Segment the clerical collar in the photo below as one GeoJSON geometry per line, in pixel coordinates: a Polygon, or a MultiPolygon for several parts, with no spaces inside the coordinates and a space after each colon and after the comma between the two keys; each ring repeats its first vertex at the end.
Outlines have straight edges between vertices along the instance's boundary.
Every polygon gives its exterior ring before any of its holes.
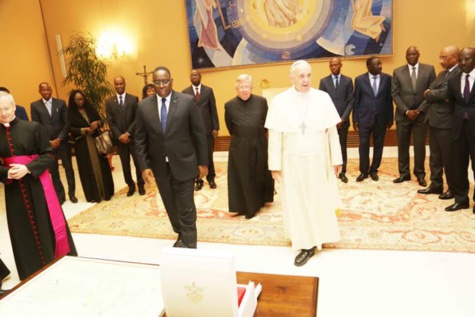
{"type": "Polygon", "coordinates": [[[6,128],[9,127],[10,127],[10,123],[11,123],[15,120],[16,116],[14,115],[12,120],[10,122],[6,123],[2,123],[6,128]]]}

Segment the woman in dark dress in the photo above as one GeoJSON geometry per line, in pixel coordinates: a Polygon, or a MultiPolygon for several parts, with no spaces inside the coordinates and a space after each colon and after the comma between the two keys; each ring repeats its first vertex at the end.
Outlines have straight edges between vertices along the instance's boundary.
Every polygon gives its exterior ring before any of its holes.
{"type": "Polygon", "coordinates": [[[103,124],[99,114],[85,98],[84,94],[79,90],[73,90],[70,95],[68,116],[70,124],[70,131],[72,134],[75,142],[74,146],[78,167],[81,182],[87,202],[99,202],[102,200],[110,200],[114,193],[114,185],[112,175],[107,157],[100,154],[97,150],[95,144],[95,137],[97,137],[103,124]]]}

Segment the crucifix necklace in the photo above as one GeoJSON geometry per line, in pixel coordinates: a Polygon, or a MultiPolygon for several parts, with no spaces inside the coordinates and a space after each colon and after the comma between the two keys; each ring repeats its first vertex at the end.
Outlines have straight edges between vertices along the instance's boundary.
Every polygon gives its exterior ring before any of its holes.
{"type": "Polygon", "coordinates": [[[299,127],[302,131],[302,135],[306,134],[305,133],[305,130],[307,126],[306,127],[305,120],[308,110],[309,105],[308,102],[307,102],[305,106],[305,109],[302,116],[302,121],[300,125],[299,126],[299,127]]]}

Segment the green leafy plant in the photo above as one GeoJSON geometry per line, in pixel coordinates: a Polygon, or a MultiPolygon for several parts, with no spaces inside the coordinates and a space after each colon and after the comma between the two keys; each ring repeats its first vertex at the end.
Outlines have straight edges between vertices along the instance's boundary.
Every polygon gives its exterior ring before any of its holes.
{"type": "Polygon", "coordinates": [[[69,92],[75,89],[81,90],[85,95],[87,99],[96,109],[100,114],[102,118],[105,118],[105,110],[104,105],[107,98],[111,96],[114,92],[112,85],[107,80],[107,65],[96,55],[96,39],[89,33],[75,33],[69,39],[69,43],[62,51],[66,59],[66,78],[62,81],[62,86],[75,85],[69,92]]]}

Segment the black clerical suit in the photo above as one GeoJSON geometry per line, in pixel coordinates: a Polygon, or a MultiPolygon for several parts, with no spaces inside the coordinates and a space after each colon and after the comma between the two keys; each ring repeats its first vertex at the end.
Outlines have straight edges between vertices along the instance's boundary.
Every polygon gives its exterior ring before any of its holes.
{"type": "Polygon", "coordinates": [[[59,138],[61,140],[60,145],[56,150],[56,159],[53,165],[50,169],[50,172],[56,192],[60,201],[65,201],[65,191],[60,178],[57,156],[60,157],[63,166],[65,170],[68,186],[68,194],[70,198],[75,196],[75,178],[71,156],[71,146],[68,140],[69,128],[68,109],[64,100],[53,98],[52,97],[51,114],[50,114],[43,99],[41,99],[31,103],[31,113],[32,121],[38,122],[46,127],[50,140],[53,140],[59,138]]]}
{"type": "Polygon", "coordinates": [[[350,122],[349,117],[354,104],[354,88],[352,79],[350,77],[340,74],[338,80],[338,87],[335,86],[335,82],[334,75],[330,75],[322,79],[321,78],[319,89],[328,93],[330,96],[337,110],[340,117],[344,121],[337,130],[338,130],[339,138],[342,152],[343,164],[341,174],[346,174],[347,158],[347,142],[348,130],[350,126],[350,122]]]}
{"type": "Polygon", "coordinates": [[[135,138],[138,164],[141,171],[150,168],[152,171],[169,218],[174,231],[181,236],[181,240],[187,247],[196,248],[197,242],[196,219],[196,208],[194,202],[194,180],[198,174],[198,166],[208,166],[206,133],[202,117],[193,97],[172,90],[167,102],[169,106],[167,116],[165,133],[163,131],[159,113],[162,103],[161,98],[156,94],[149,96],[139,103],[136,118],[136,129],[135,138]]]}

